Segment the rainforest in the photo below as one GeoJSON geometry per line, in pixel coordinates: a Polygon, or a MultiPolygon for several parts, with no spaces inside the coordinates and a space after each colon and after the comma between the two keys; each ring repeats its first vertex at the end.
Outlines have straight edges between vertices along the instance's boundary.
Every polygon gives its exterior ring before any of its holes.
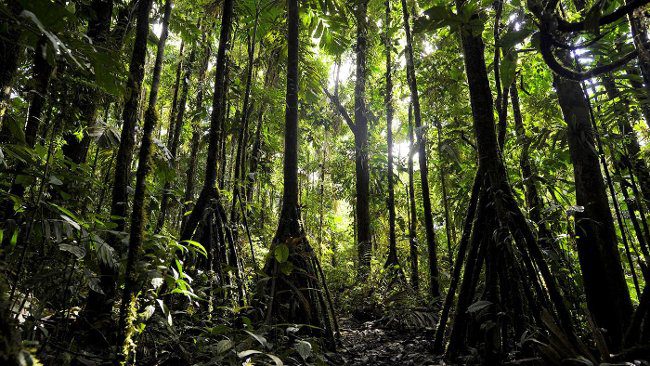
{"type": "Polygon", "coordinates": [[[108,366],[351,365],[650,365],[650,0],[0,0],[0,365],[108,366]]]}

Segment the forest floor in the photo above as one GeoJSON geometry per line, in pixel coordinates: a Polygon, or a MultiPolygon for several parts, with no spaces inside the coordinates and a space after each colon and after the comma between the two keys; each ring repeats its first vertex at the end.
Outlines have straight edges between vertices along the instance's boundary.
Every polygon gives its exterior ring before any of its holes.
{"type": "Polygon", "coordinates": [[[444,365],[439,356],[432,354],[433,342],[433,329],[427,328],[419,329],[415,328],[407,329],[400,327],[393,327],[380,321],[372,321],[362,322],[349,318],[340,319],[341,346],[339,351],[342,358],[342,364],[355,366],[368,365],[418,365],[444,365]]]}

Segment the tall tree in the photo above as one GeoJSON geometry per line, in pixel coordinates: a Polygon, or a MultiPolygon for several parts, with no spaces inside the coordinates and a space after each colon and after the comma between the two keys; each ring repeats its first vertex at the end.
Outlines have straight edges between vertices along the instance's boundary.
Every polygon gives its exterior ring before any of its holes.
{"type": "Polygon", "coordinates": [[[617,246],[616,231],[596,150],[589,106],[579,82],[566,79],[554,74],[554,84],[557,91],[557,97],[568,129],[567,134],[570,154],[573,165],[576,194],[576,204],[584,208],[575,213],[575,228],[578,253],[588,307],[596,323],[601,327],[607,329],[607,337],[613,350],[618,349],[632,313],[632,306],[617,246]]]}
{"type": "MultiPolygon", "coordinates": [[[[123,123],[120,142],[116,157],[115,169],[110,213],[114,223],[116,233],[125,231],[128,212],[128,184],[130,173],[130,169],[135,142],[135,130],[137,122],[139,102],[145,70],[145,62],[147,47],[147,40],[149,33],[149,16],[152,5],[152,0],[145,0],[138,3],[136,31],[132,55],[129,68],[129,74],[122,116],[123,123]]],[[[110,316],[116,293],[117,270],[111,265],[100,260],[99,264],[101,277],[100,283],[103,294],[93,290],[89,294],[85,315],[91,323],[97,320],[110,316]]],[[[123,253],[123,247],[120,242],[121,238],[116,234],[109,234],[107,243],[116,250],[119,254],[123,253]]]]}
{"type": "Polygon", "coordinates": [[[406,0],[401,0],[403,17],[403,24],[406,35],[406,49],[405,49],[407,69],[407,79],[411,95],[411,99],[415,124],[415,132],[417,139],[417,144],[422,196],[422,202],[424,210],[424,222],[427,242],[428,258],[429,286],[429,292],[434,299],[440,296],[439,272],[437,258],[437,246],[434,228],[433,215],[431,203],[428,172],[426,132],[422,124],[420,101],[414,62],[413,43],[411,31],[409,10],[406,0]]]}
{"type": "Polygon", "coordinates": [[[324,278],[317,258],[306,237],[302,226],[299,202],[298,161],[298,127],[299,113],[298,109],[299,89],[299,0],[288,0],[288,13],[287,18],[288,38],[287,80],[285,118],[283,171],[283,186],[282,205],[277,230],[270,249],[270,254],[263,270],[271,278],[263,286],[262,298],[267,299],[266,321],[277,325],[290,320],[314,326],[321,329],[320,333],[328,339],[329,347],[334,347],[333,313],[327,303],[322,288],[324,278]]]}
{"type": "Polygon", "coordinates": [[[390,6],[390,0],[385,0],[385,7],[386,11],[385,20],[385,32],[384,36],[386,60],[386,71],[385,78],[386,82],[385,97],[384,101],[386,112],[387,136],[387,153],[388,157],[387,164],[388,196],[387,204],[389,213],[389,243],[388,256],[384,267],[386,267],[398,265],[395,228],[395,200],[393,168],[393,136],[392,127],[394,110],[393,106],[392,61],[391,55],[392,49],[392,40],[390,36],[391,13],[390,6]]]}
{"type": "Polygon", "coordinates": [[[409,239],[411,275],[411,285],[417,292],[419,289],[419,274],[418,257],[419,253],[418,248],[417,231],[417,214],[415,198],[414,167],[413,157],[415,150],[412,116],[412,104],[409,104],[408,119],[408,127],[409,147],[407,163],[408,167],[408,198],[409,206],[408,210],[409,214],[409,234],[408,232],[409,239]]]}
{"type": "Polygon", "coordinates": [[[133,319],[132,308],[136,300],[138,291],[137,284],[137,271],[136,264],[138,260],[144,236],[146,179],[150,169],[149,160],[151,153],[153,133],[158,121],[156,106],[158,97],[165,46],[168,36],[168,28],[173,4],[172,0],[166,0],[162,22],[162,30],[159,38],[153,72],[148,104],[145,115],[142,140],[138,158],[138,164],[130,227],[128,254],[125,270],[125,281],[119,318],[118,340],[117,344],[122,346],[119,358],[121,362],[125,362],[129,355],[131,346],[129,339],[133,331],[133,319]]]}
{"type": "Polygon", "coordinates": [[[216,186],[217,182],[217,167],[218,155],[220,144],[219,135],[223,128],[224,118],[225,101],[224,96],[226,92],[225,86],[226,80],[227,54],[230,48],[231,35],[233,20],[233,6],[234,0],[225,0],[223,4],[219,42],[217,53],[216,65],[215,82],[212,105],[212,109],[210,126],[208,138],[208,150],[206,158],[206,164],[205,177],[202,189],[193,209],[187,220],[182,227],[180,236],[183,241],[191,238],[210,200],[219,198],[219,194],[216,186]]]}
{"type": "Polygon", "coordinates": [[[358,258],[358,276],[363,278],[369,274],[372,251],[372,237],[370,223],[370,202],[369,195],[370,179],[368,155],[368,112],[366,106],[366,82],[368,47],[368,24],[367,13],[369,0],[361,0],[354,4],[354,15],[357,23],[356,34],[356,76],[354,94],[354,122],[340,101],[338,93],[338,76],[335,86],[335,92],[333,96],[326,88],[324,91],[339,113],[343,118],[353,133],[355,144],[355,174],[356,191],[354,207],[355,236],[358,258]]]}
{"type": "MultiPolygon", "coordinates": [[[[492,363],[498,363],[502,354],[499,350],[507,344],[502,338],[512,334],[516,337],[523,331],[519,324],[524,321],[523,310],[527,309],[533,319],[541,319],[541,307],[554,309],[556,320],[568,336],[569,342],[576,343],[570,315],[555,279],[551,273],[534,236],[518,205],[508,180],[495,129],[494,108],[485,59],[485,46],[481,32],[476,32],[476,26],[483,24],[480,15],[466,0],[456,0],[456,6],[459,12],[469,12],[469,20],[460,26],[460,35],[469,90],[478,158],[478,179],[484,181],[478,199],[474,223],[456,310],[456,315],[447,352],[453,358],[477,336],[488,337],[489,341],[483,352],[483,356],[492,363]],[[516,319],[512,333],[499,334],[482,327],[471,326],[472,318],[468,315],[469,305],[474,301],[478,279],[484,265],[485,269],[485,288],[479,299],[490,302],[485,315],[486,319],[495,316],[497,311],[508,311],[516,319]],[[516,277],[520,281],[511,281],[516,277]],[[503,248],[512,245],[509,249],[503,248]]],[[[457,259],[456,267],[462,263],[457,259]]],[[[466,229],[462,235],[469,235],[466,229]]]]}
{"type": "Polygon", "coordinates": [[[359,261],[359,274],[362,278],[368,274],[370,267],[371,253],[372,249],[371,236],[369,203],[369,187],[370,181],[368,159],[368,120],[366,108],[366,81],[368,44],[367,33],[368,22],[367,17],[368,0],[361,0],[356,3],[355,16],[357,24],[356,41],[356,67],[354,125],[355,144],[356,188],[357,242],[359,261]]]}
{"type": "MultiPolygon", "coordinates": [[[[197,51],[197,45],[193,45],[187,63],[184,65],[185,69],[181,81],[181,90],[180,97],[174,107],[176,114],[174,118],[173,130],[171,130],[172,123],[170,121],[170,135],[168,147],[170,153],[172,166],[177,166],[177,161],[178,149],[181,141],[180,137],[184,123],[186,107],[188,98],[190,79],[192,75],[197,51]]],[[[160,232],[163,228],[172,195],[170,191],[172,185],[172,181],[166,181],[163,190],[163,195],[161,200],[160,209],[156,226],[156,232],[160,232]]],[[[177,90],[173,93],[176,94],[177,90]]]]}

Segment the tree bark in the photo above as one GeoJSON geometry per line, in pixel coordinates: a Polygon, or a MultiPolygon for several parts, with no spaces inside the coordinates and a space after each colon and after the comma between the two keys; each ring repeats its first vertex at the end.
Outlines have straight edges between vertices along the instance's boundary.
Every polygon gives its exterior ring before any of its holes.
{"type": "Polygon", "coordinates": [[[632,306],[617,246],[616,234],[594,141],[594,132],[591,126],[589,108],[580,84],[554,75],[554,81],[559,103],[568,127],[569,150],[574,168],[574,177],[576,189],[576,204],[585,208],[582,212],[575,212],[575,227],[579,260],[580,261],[588,307],[597,325],[607,330],[611,350],[618,350],[626,327],[632,314],[632,306]]]}
{"type": "Polygon", "coordinates": [[[230,216],[231,223],[235,229],[233,235],[237,238],[238,215],[237,202],[247,197],[242,197],[244,189],[246,167],[245,160],[246,144],[249,127],[249,118],[251,106],[250,98],[253,79],[255,48],[257,35],[258,19],[259,13],[256,13],[252,34],[249,38],[247,67],[246,72],[246,79],[240,124],[239,128],[238,147],[235,159],[235,169],[233,183],[232,202],[230,216]]]}
{"type": "Polygon", "coordinates": [[[365,278],[369,273],[372,250],[369,203],[369,183],[370,185],[368,154],[368,125],[366,105],[366,80],[368,44],[367,36],[368,26],[367,14],[368,0],[361,0],[356,3],[355,15],[357,24],[356,39],[356,67],[354,124],[355,148],[356,188],[357,239],[358,259],[358,274],[360,278],[365,278]]]}
{"type": "MultiPolygon", "coordinates": [[[[88,150],[90,145],[90,138],[85,131],[85,128],[92,126],[95,122],[96,113],[101,101],[101,92],[95,88],[84,86],[78,86],[76,89],[76,94],[80,99],[77,100],[81,114],[77,122],[84,130],[83,137],[79,140],[72,131],[67,133],[63,136],[66,142],[62,149],[65,156],[71,161],[77,164],[86,162],[88,150]]],[[[94,47],[104,47],[109,41],[111,20],[114,4],[114,0],[93,0],[90,7],[91,15],[86,35],[93,43],[94,47]]],[[[122,45],[122,39],[115,42],[115,50],[121,49],[122,45]]]]}
{"type": "MultiPolygon", "coordinates": [[[[116,226],[114,230],[120,232],[125,231],[128,211],[128,193],[127,189],[131,163],[135,141],[135,129],[137,122],[137,114],[140,94],[144,77],[144,71],[147,43],[147,39],[149,32],[149,14],[153,0],[144,0],[139,3],[137,13],[136,37],[134,43],[127,84],[127,89],[122,116],[123,122],[120,144],[117,152],[111,204],[111,213],[112,221],[116,226]]],[[[117,275],[115,268],[100,261],[100,271],[101,277],[100,284],[104,295],[94,291],[90,291],[86,310],[86,315],[91,321],[97,318],[109,316],[115,299],[117,275]]],[[[107,243],[120,255],[123,251],[123,247],[118,236],[113,234],[109,234],[107,243]]]]}
{"type": "Polygon", "coordinates": [[[194,197],[194,191],[196,168],[203,132],[200,126],[204,110],[203,104],[205,89],[204,91],[205,76],[208,67],[211,51],[210,43],[206,41],[206,35],[204,32],[202,43],[205,47],[201,65],[199,70],[197,83],[196,112],[192,123],[193,131],[191,142],[191,148],[186,176],[184,199],[184,211],[187,212],[193,207],[192,201],[194,197]]]}
{"type": "Polygon", "coordinates": [[[390,0],[385,0],[385,7],[386,14],[385,23],[385,37],[386,71],[385,78],[386,82],[385,97],[384,101],[386,112],[387,136],[387,152],[388,156],[387,169],[388,191],[388,198],[387,203],[389,214],[389,241],[388,256],[385,265],[387,267],[398,265],[398,261],[396,244],[395,223],[396,214],[395,209],[394,179],[393,174],[393,139],[392,126],[394,110],[393,106],[392,59],[391,57],[392,43],[389,32],[390,28],[390,0]]]}
{"type": "Polygon", "coordinates": [[[407,5],[406,0],[401,0],[404,22],[404,27],[406,34],[406,50],[407,77],[410,90],[414,116],[415,126],[415,131],[417,139],[418,154],[422,192],[424,213],[424,220],[427,242],[429,266],[429,290],[432,297],[437,299],[440,295],[439,274],[437,259],[437,246],[434,228],[433,216],[431,204],[429,182],[428,176],[426,132],[422,124],[422,120],[417,82],[415,71],[414,60],[410,22],[410,17],[407,5]]]}
{"type": "Polygon", "coordinates": [[[411,285],[416,292],[419,290],[418,243],[417,238],[417,216],[414,187],[414,167],[413,156],[415,149],[412,116],[412,104],[409,105],[408,120],[409,149],[408,156],[408,187],[409,209],[409,241],[410,255],[411,277],[411,285]]]}
{"type": "MultiPolygon", "coordinates": [[[[193,70],[196,57],[197,46],[194,45],[188,59],[186,64],[184,65],[185,69],[181,82],[182,90],[176,108],[176,114],[173,133],[171,137],[171,144],[168,146],[171,158],[171,163],[173,167],[177,167],[177,152],[181,141],[180,137],[184,123],[184,119],[189,90],[189,83],[193,70]]],[[[162,230],[165,221],[172,196],[170,192],[173,181],[167,181],[164,186],[159,215],[155,230],[158,234],[162,230]]]]}
{"type": "Polygon", "coordinates": [[[145,115],[142,140],[140,149],[132,211],[127,261],[125,269],[125,282],[120,311],[118,344],[121,351],[118,357],[122,363],[128,359],[132,344],[128,340],[132,334],[133,317],[131,312],[137,297],[138,290],[137,281],[138,275],[136,267],[144,236],[145,213],[144,215],[145,203],[146,179],[150,169],[149,160],[151,153],[152,135],[158,121],[156,108],[165,46],[168,35],[168,29],[172,6],[172,0],[165,1],[161,35],[159,39],[153,73],[148,105],[145,115]]]}
{"type": "Polygon", "coordinates": [[[191,213],[182,228],[180,236],[182,240],[187,240],[191,238],[199,222],[204,210],[207,206],[211,198],[218,198],[218,192],[216,188],[217,178],[217,165],[216,165],[219,149],[219,132],[223,130],[224,114],[224,101],[226,77],[227,52],[230,48],[230,37],[233,20],[233,6],[234,0],[224,0],[222,14],[221,28],[220,32],[216,63],[215,84],[212,105],[212,110],[210,126],[208,138],[208,150],[206,158],[206,167],[204,183],[201,192],[191,213]]]}
{"type": "Polygon", "coordinates": [[[288,0],[288,48],[284,154],[283,178],[284,182],[282,205],[278,226],[271,248],[271,253],[276,254],[270,256],[263,271],[272,279],[266,283],[265,289],[269,296],[266,321],[275,324],[280,324],[290,320],[318,327],[308,331],[325,337],[329,348],[334,348],[334,331],[336,327],[329,297],[325,298],[322,292],[328,293],[320,265],[305,236],[301,223],[301,218],[298,196],[298,110],[299,62],[299,0],[288,0]],[[283,261],[277,257],[278,249],[287,246],[288,255],[283,261]],[[282,270],[284,263],[292,263],[292,271],[282,270]]]}

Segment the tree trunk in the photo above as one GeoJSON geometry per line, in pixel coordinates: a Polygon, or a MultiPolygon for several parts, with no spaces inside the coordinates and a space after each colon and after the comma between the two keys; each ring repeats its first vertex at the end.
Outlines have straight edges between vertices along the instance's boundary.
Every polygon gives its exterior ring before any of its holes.
{"type": "Polygon", "coordinates": [[[216,185],[217,181],[217,160],[219,148],[219,132],[223,130],[224,115],[224,101],[226,77],[227,52],[230,48],[230,37],[233,20],[233,6],[234,0],[224,0],[218,50],[217,52],[215,82],[212,106],[211,120],[208,138],[208,150],[206,158],[206,166],[205,177],[203,187],[194,208],[182,228],[180,236],[182,240],[187,240],[191,238],[210,200],[219,196],[216,185]]]}
{"type": "MultiPolygon", "coordinates": [[[[149,32],[149,14],[153,0],[146,0],[138,3],[136,33],[130,67],[124,106],[122,115],[123,123],[120,144],[117,152],[111,206],[111,216],[117,232],[123,232],[126,228],[126,219],[128,211],[128,184],[131,163],[135,141],[135,129],[137,122],[138,103],[144,77],[144,70],[147,47],[147,39],[149,32]]],[[[101,287],[104,294],[93,291],[89,293],[86,314],[90,321],[102,317],[109,317],[115,298],[117,275],[115,268],[100,261],[101,287]]],[[[124,251],[118,235],[109,234],[107,243],[120,254],[124,251]]]]}
{"type": "Polygon", "coordinates": [[[167,135],[167,144],[168,150],[172,146],[174,139],[175,126],[175,122],[177,118],[178,98],[181,82],[181,77],[183,69],[184,54],[184,50],[185,44],[182,40],[179,50],[178,61],[176,70],[175,79],[172,95],[172,99],[171,110],[169,115],[169,119],[167,135]]]}
{"type": "MultiPolygon", "coordinates": [[[[441,160],[439,166],[440,181],[442,193],[442,200],[445,218],[445,225],[448,261],[451,269],[453,266],[453,254],[452,241],[456,242],[454,227],[451,217],[449,207],[449,200],[447,184],[447,179],[444,164],[441,160]]],[[[439,120],[436,124],[438,136],[438,153],[442,161],[442,157],[443,149],[442,151],[443,137],[442,125],[439,120]]]]}
{"type": "MultiPolygon", "coordinates": [[[[507,178],[505,166],[500,154],[495,126],[493,102],[485,59],[484,44],[481,34],[477,34],[470,27],[461,26],[460,33],[471,104],[479,165],[478,169],[484,176],[485,181],[479,201],[471,248],[465,268],[465,272],[456,310],[457,315],[448,351],[449,356],[455,356],[461,348],[470,346],[483,338],[496,346],[507,344],[505,337],[516,332],[500,334],[492,332],[476,323],[468,323],[471,319],[467,314],[469,304],[473,301],[481,268],[485,264],[486,289],[479,299],[491,301],[485,315],[494,317],[499,312],[518,314],[520,306],[512,301],[518,295],[508,297],[508,293],[497,292],[497,286],[509,286],[513,278],[518,278],[517,285],[526,292],[527,310],[533,319],[540,319],[542,308],[555,309],[556,320],[568,335],[571,343],[577,343],[570,316],[555,279],[542,255],[535,238],[519,207],[507,178]]],[[[466,4],[464,0],[456,0],[456,6],[462,11],[466,4]]],[[[473,13],[468,23],[480,21],[478,13],[473,13]]],[[[486,355],[491,357],[495,355],[490,349],[486,347],[486,355]]]]}
{"type": "Polygon", "coordinates": [[[205,89],[204,91],[205,76],[209,63],[211,46],[209,42],[206,42],[206,33],[204,33],[202,43],[205,47],[201,65],[199,71],[197,83],[196,111],[194,119],[192,124],[193,130],[191,141],[191,148],[188,166],[186,172],[186,177],[184,199],[184,212],[188,212],[193,206],[192,201],[194,197],[194,189],[196,169],[201,142],[201,137],[203,132],[200,126],[204,110],[203,104],[205,89]]]}
{"type": "Polygon", "coordinates": [[[632,314],[632,306],[626,283],[618,250],[615,229],[594,142],[594,132],[591,126],[589,108],[580,84],[554,75],[554,81],[559,103],[568,127],[568,139],[571,158],[574,168],[574,177],[576,189],[576,204],[585,208],[582,212],[575,212],[575,227],[579,260],[580,261],[588,307],[597,325],[606,329],[611,350],[618,350],[626,327],[632,314]]]}
{"type": "Polygon", "coordinates": [[[357,24],[356,41],[356,70],[355,93],[355,108],[354,112],[355,126],[354,130],[355,140],[356,195],[357,235],[358,261],[359,260],[358,274],[362,279],[369,274],[372,252],[369,204],[369,183],[370,185],[368,154],[368,126],[366,106],[366,64],[368,43],[367,38],[367,12],[368,0],[361,0],[356,3],[355,15],[357,24]]]}
{"type": "Polygon", "coordinates": [[[246,74],[246,82],[245,86],[238,140],[238,147],[235,159],[235,169],[233,183],[233,191],[230,218],[231,223],[234,229],[233,235],[237,238],[238,217],[237,202],[245,198],[242,195],[244,189],[245,175],[245,157],[247,136],[249,128],[249,117],[251,106],[249,102],[253,80],[254,63],[255,49],[257,34],[258,19],[259,13],[257,13],[253,27],[252,34],[249,38],[247,67],[246,74]]]}
{"type": "MultiPolygon", "coordinates": [[[[185,111],[188,97],[190,80],[193,70],[196,57],[196,52],[197,46],[193,45],[188,61],[185,65],[185,71],[182,78],[182,87],[180,97],[176,109],[176,114],[173,133],[171,137],[171,144],[168,146],[171,158],[171,163],[174,168],[177,166],[177,152],[181,141],[180,136],[183,128],[185,111]]],[[[173,181],[167,181],[164,186],[160,209],[155,231],[157,234],[161,231],[164,225],[171,199],[173,198],[170,192],[173,181]]]]}
{"type": "Polygon", "coordinates": [[[386,13],[385,24],[385,34],[386,72],[385,77],[386,81],[385,100],[387,132],[387,153],[388,157],[387,168],[388,192],[388,199],[387,203],[389,214],[389,243],[388,254],[385,267],[396,266],[398,265],[395,228],[395,219],[396,215],[395,210],[394,180],[393,173],[393,139],[392,126],[394,109],[393,108],[392,60],[391,59],[392,41],[389,34],[390,28],[390,0],[385,0],[386,13]]]}
{"type": "Polygon", "coordinates": [[[118,344],[121,351],[118,357],[123,363],[128,358],[132,343],[127,340],[131,337],[133,330],[133,316],[131,312],[137,298],[138,289],[137,282],[138,275],[136,267],[142,244],[144,235],[145,213],[144,215],[145,203],[146,179],[150,169],[149,160],[151,153],[152,135],[158,121],[156,107],[160,82],[165,45],[168,35],[168,28],[172,7],[172,0],[165,1],[161,35],[157,46],[157,50],[148,105],[145,115],[142,140],[140,149],[132,211],[127,261],[125,269],[125,283],[120,310],[118,344]]]}
{"type": "MultiPolygon", "coordinates": [[[[48,49],[48,42],[46,37],[42,36],[39,40],[38,44],[34,52],[33,71],[33,93],[27,116],[27,122],[25,128],[25,140],[30,149],[35,147],[44,107],[46,103],[50,78],[54,69],[49,63],[45,57],[47,52],[54,52],[48,49]]],[[[24,195],[26,186],[14,182],[11,186],[10,193],[20,197],[24,195]]],[[[16,167],[17,172],[22,172],[26,167],[24,164],[19,162],[16,167]]],[[[2,210],[8,213],[14,210],[8,207],[2,210]]]]}
{"type": "Polygon", "coordinates": [[[410,254],[411,276],[411,285],[416,292],[419,290],[418,246],[417,235],[417,216],[414,187],[414,182],[413,155],[415,150],[412,117],[412,105],[409,105],[408,120],[409,149],[408,156],[408,175],[409,227],[409,242],[410,254]]]}
{"type": "Polygon", "coordinates": [[[271,248],[271,254],[263,271],[272,278],[264,287],[264,295],[269,295],[266,321],[277,325],[288,321],[311,325],[321,329],[308,331],[325,337],[330,348],[334,348],[334,319],[328,295],[326,302],[323,292],[328,293],[320,265],[306,238],[301,223],[301,217],[298,199],[298,133],[299,39],[299,0],[288,0],[288,48],[287,79],[283,178],[284,182],[282,205],[278,226],[271,248]],[[292,263],[292,270],[287,270],[286,263],[292,263]],[[288,255],[277,255],[286,250],[288,255]]]}
{"type": "MultiPolygon", "coordinates": [[[[72,131],[67,133],[63,136],[66,142],[62,149],[65,156],[71,161],[77,164],[85,163],[90,143],[90,138],[86,133],[85,129],[95,124],[95,119],[98,107],[100,104],[102,94],[98,89],[81,85],[76,88],[76,94],[81,98],[78,101],[81,116],[74,122],[84,129],[83,137],[79,140],[72,131]]],[[[114,5],[112,0],[93,0],[91,4],[91,18],[88,25],[86,35],[93,43],[94,47],[104,47],[109,40],[111,20],[114,5]]],[[[121,48],[122,44],[122,39],[114,45],[116,50],[121,48]]]]}
{"type": "Polygon", "coordinates": [[[54,69],[50,64],[45,57],[47,52],[54,52],[48,49],[48,40],[43,36],[40,40],[34,53],[33,78],[33,94],[29,109],[25,131],[25,136],[28,146],[33,148],[36,143],[37,136],[41,122],[42,113],[46,103],[50,78],[54,69]]]}
{"type": "Polygon", "coordinates": [[[430,195],[426,148],[427,144],[426,139],[426,133],[422,125],[422,120],[417,82],[415,71],[411,31],[410,26],[409,14],[406,0],[401,0],[404,22],[404,27],[406,34],[406,49],[407,77],[411,95],[415,124],[415,132],[417,137],[417,141],[419,164],[423,202],[425,227],[427,242],[429,265],[429,281],[430,285],[429,290],[432,297],[437,299],[440,295],[439,274],[437,259],[437,245],[436,241],[430,195]]]}

